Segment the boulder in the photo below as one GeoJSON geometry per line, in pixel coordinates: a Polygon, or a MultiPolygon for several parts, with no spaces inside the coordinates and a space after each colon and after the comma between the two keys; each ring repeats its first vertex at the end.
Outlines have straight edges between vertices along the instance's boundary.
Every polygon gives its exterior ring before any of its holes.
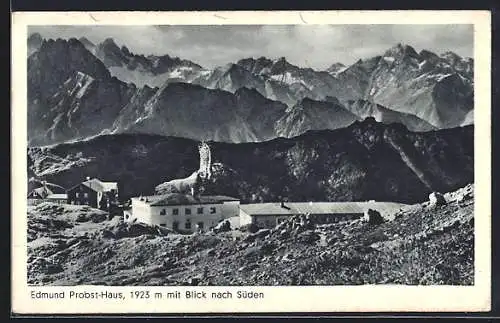
{"type": "Polygon", "coordinates": [[[442,194],[438,192],[432,192],[429,196],[429,201],[431,206],[438,206],[445,205],[447,204],[446,200],[442,194]]]}
{"type": "Polygon", "coordinates": [[[377,211],[372,209],[368,209],[364,216],[364,218],[369,224],[376,225],[382,224],[385,221],[381,214],[377,211]]]}
{"type": "Polygon", "coordinates": [[[468,192],[464,192],[466,193],[461,194],[457,197],[457,201],[458,203],[462,203],[473,198],[473,197],[472,193],[468,192]]]}
{"type": "Polygon", "coordinates": [[[271,233],[271,230],[269,229],[260,229],[260,230],[254,233],[250,234],[246,237],[244,239],[245,242],[252,242],[256,240],[257,239],[261,239],[265,237],[271,233]]]}
{"type": "Polygon", "coordinates": [[[308,230],[298,234],[297,239],[300,242],[310,244],[315,242],[320,239],[320,237],[318,233],[313,231],[314,230],[308,230]]]}
{"type": "Polygon", "coordinates": [[[219,223],[213,228],[213,232],[218,233],[223,232],[227,232],[231,230],[231,226],[230,221],[226,220],[223,221],[219,223]]]}
{"type": "Polygon", "coordinates": [[[245,224],[247,225],[240,226],[239,230],[243,232],[247,232],[254,233],[258,231],[260,229],[253,223],[249,223],[251,224],[245,224]]]}

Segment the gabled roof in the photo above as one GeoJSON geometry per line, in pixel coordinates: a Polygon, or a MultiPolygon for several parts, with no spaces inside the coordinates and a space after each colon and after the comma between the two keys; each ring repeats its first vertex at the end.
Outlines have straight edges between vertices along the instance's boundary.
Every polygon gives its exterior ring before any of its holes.
{"type": "Polygon", "coordinates": [[[281,215],[312,214],[358,214],[363,213],[369,209],[374,209],[378,211],[382,214],[387,214],[399,210],[405,204],[385,202],[303,202],[285,202],[283,208],[280,203],[267,203],[245,204],[240,204],[240,209],[249,215],[281,215]]]}
{"type": "MultiPolygon", "coordinates": [[[[216,195],[194,196],[188,194],[174,193],[170,193],[166,194],[147,196],[140,197],[143,201],[153,206],[185,205],[213,204],[220,204],[224,202],[235,201],[239,201],[239,199],[227,196],[220,195],[216,195]]],[[[134,197],[134,199],[139,199],[139,197],[134,197]]]]}
{"type": "Polygon", "coordinates": [[[29,193],[29,196],[33,194],[34,193],[36,193],[36,195],[42,198],[44,198],[48,196],[49,195],[53,194],[53,193],[50,189],[45,186],[43,186],[38,188],[37,188],[33,190],[29,193]]]}
{"type": "MultiPolygon", "coordinates": [[[[118,190],[118,184],[115,182],[104,182],[99,180],[99,179],[94,178],[83,182],[81,184],[97,192],[108,192],[112,190],[118,190]]],[[[80,185],[80,183],[67,190],[69,191],[76,187],[80,185]]]]}

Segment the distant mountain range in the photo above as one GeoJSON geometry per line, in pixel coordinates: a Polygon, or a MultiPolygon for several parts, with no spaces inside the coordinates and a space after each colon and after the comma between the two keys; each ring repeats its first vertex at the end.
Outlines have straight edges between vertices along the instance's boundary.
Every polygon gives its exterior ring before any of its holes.
{"type": "Polygon", "coordinates": [[[417,53],[411,46],[399,44],[379,56],[359,61],[350,66],[335,63],[325,71],[302,68],[289,63],[284,57],[274,60],[263,57],[243,59],[214,69],[207,69],[191,61],[169,56],[143,55],[134,54],[125,46],[118,46],[111,37],[96,45],[86,38],[47,40],[38,34],[31,34],[28,39],[28,137],[30,145],[43,145],[83,139],[106,133],[144,133],[228,142],[256,142],[281,137],[293,137],[310,130],[335,129],[345,127],[354,122],[370,116],[383,123],[400,123],[413,131],[427,131],[473,124],[473,60],[460,57],[450,51],[439,56],[425,49],[417,53]]]}

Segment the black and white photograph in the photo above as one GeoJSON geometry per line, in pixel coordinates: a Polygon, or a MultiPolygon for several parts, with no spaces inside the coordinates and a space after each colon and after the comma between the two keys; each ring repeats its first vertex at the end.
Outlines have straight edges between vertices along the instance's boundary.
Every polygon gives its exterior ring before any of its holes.
{"type": "Polygon", "coordinates": [[[29,26],[27,42],[28,176],[28,284],[39,285],[321,285],[399,284],[412,285],[473,285],[474,281],[474,71],[473,25],[290,25],[78,26],[29,26]]]}
{"type": "MultiPolygon", "coordinates": [[[[404,299],[404,288],[423,288],[432,296],[421,300],[421,308],[487,308],[489,261],[489,166],[489,108],[487,80],[488,62],[477,47],[488,42],[482,26],[464,14],[447,23],[431,13],[392,21],[374,13],[372,20],[339,12],[315,21],[313,13],[298,13],[294,21],[285,14],[259,19],[227,12],[180,18],[150,14],[120,21],[116,17],[134,17],[132,13],[114,16],[78,15],[80,22],[61,15],[60,20],[26,18],[17,56],[25,87],[17,97],[17,121],[26,127],[19,134],[16,193],[24,198],[15,215],[18,236],[13,249],[22,259],[16,260],[13,270],[26,285],[25,303],[42,287],[44,302],[57,300],[63,288],[117,287],[170,288],[163,296],[191,290],[197,296],[202,288],[227,288],[215,291],[243,301],[232,309],[251,308],[261,298],[260,309],[272,309],[266,300],[292,287],[304,288],[304,295],[289,303],[317,309],[369,307],[386,309],[375,299],[348,307],[342,301],[370,288],[389,287],[379,294],[402,302],[398,310],[420,306],[404,299]],[[340,307],[327,302],[331,288],[350,288],[331,297],[340,307]],[[469,302],[462,295],[473,292],[486,291],[469,302]],[[446,288],[433,293],[429,288],[446,288]],[[433,295],[441,299],[432,304],[433,295]]],[[[127,290],[123,299],[134,299],[136,290],[127,290]]],[[[186,303],[176,309],[194,311],[193,306],[186,303]]],[[[220,299],[216,309],[228,309],[220,299]]]]}

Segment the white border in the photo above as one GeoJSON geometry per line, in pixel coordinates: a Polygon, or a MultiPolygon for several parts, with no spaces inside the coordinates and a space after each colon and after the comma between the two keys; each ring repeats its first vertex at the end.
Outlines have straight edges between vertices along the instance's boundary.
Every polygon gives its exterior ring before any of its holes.
{"type": "MultiPolygon", "coordinates": [[[[12,292],[12,312],[17,313],[34,314],[55,313],[59,314],[80,313],[166,313],[261,312],[391,312],[396,311],[407,312],[490,311],[491,261],[490,207],[491,196],[490,185],[491,157],[490,118],[491,111],[490,86],[491,48],[491,19],[489,11],[310,11],[238,12],[220,11],[213,12],[17,12],[12,14],[12,176],[12,292]],[[194,25],[215,24],[474,24],[475,96],[475,280],[474,286],[410,286],[388,285],[295,287],[290,286],[276,287],[143,287],[152,293],[156,290],[166,291],[195,289],[201,291],[245,290],[263,291],[266,299],[260,301],[238,300],[172,300],[152,301],[137,300],[117,301],[32,300],[29,293],[33,288],[27,286],[27,236],[26,205],[27,161],[26,157],[27,141],[26,85],[27,81],[27,25],[160,25],[177,24],[194,25]]],[[[41,287],[35,289],[46,291],[93,290],[121,291],[128,295],[129,291],[141,289],[134,287],[118,287],[78,286],[74,287],[41,287]]]]}

